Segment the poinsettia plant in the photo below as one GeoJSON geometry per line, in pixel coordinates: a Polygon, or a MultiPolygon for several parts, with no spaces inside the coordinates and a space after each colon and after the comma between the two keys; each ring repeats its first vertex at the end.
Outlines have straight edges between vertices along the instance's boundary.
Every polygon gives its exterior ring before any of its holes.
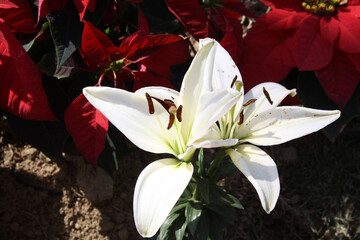
{"type": "Polygon", "coordinates": [[[104,1],[90,0],[5,0],[0,2],[0,107],[2,115],[6,115],[14,132],[50,156],[61,158],[66,146],[73,144],[91,165],[109,166],[110,173],[117,168],[117,159],[129,142],[146,151],[173,155],[149,164],[139,176],[134,193],[134,220],[140,235],[160,239],[174,236],[178,239],[221,239],[224,228],[236,219],[235,209],[242,209],[241,202],[217,183],[237,169],[242,172],[256,190],[263,209],[269,214],[274,208],[280,192],[279,174],[274,160],[258,147],[283,143],[318,130],[335,121],[326,132],[334,138],[344,124],[359,113],[360,86],[360,21],[359,16],[360,2],[356,0],[301,0],[260,0],[272,9],[267,14],[252,13],[239,0],[108,0],[104,1]],[[293,79],[297,80],[298,97],[306,106],[280,106],[285,99],[296,96],[293,79]],[[250,18],[257,21],[244,38],[240,18],[250,18]],[[216,155],[209,161],[204,158],[204,148],[216,148],[216,155]],[[283,83],[287,88],[275,82],[283,83]]]}
{"type": "MultiPolygon", "coordinates": [[[[25,123],[34,127],[40,120],[50,131],[59,133],[51,137],[54,141],[45,136],[33,141],[23,132],[25,138],[49,154],[60,158],[63,146],[58,146],[69,133],[77,148],[90,163],[95,167],[109,140],[109,121],[85,99],[81,92],[83,86],[104,85],[131,91],[147,86],[164,86],[174,88],[180,87],[181,71],[176,72],[176,66],[186,63],[189,59],[189,39],[175,34],[149,34],[149,24],[139,5],[141,1],[113,1],[99,2],[95,0],[89,1],[40,1],[35,5],[26,1],[11,0],[2,3],[0,11],[1,34],[2,38],[1,51],[1,107],[9,118],[29,120],[25,123]],[[118,16],[125,13],[129,16],[134,13],[138,15],[137,20],[118,16]]],[[[16,130],[15,121],[12,122],[16,130]]]]}
{"type": "MultiPolygon", "coordinates": [[[[359,16],[360,2],[356,0],[321,0],[317,1],[303,0],[290,1],[282,0],[260,0],[272,10],[261,16],[250,30],[244,40],[244,52],[239,66],[245,80],[251,87],[265,81],[271,81],[278,82],[286,78],[291,70],[298,72],[298,87],[301,100],[308,106],[319,106],[319,101],[322,108],[337,107],[343,109],[346,113],[333,131],[328,133],[333,139],[340,130],[343,124],[359,114],[358,102],[360,75],[360,20],[359,16]],[[313,77],[303,73],[312,71],[313,77]],[[313,89],[314,84],[322,86],[313,89]]],[[[289,78],[295,78],[292,74],[289,78]]]]}

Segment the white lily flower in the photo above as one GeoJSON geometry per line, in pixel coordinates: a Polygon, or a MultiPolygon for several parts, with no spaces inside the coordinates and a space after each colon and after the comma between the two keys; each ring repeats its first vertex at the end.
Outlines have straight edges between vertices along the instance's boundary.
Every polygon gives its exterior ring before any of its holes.
{"type": "MultiPolygon", "coordinates": [[[[198,143],[194,143],[194,146],[207,148],[217,146],[227,146],[227,152],[235,165],[247,178],[251,182],[258,194],[263,208],[269,214],[274,208],[278,198],[280,190],[279,178],[276,165],[272,158],[266,153],[254,145],[265,146],[280,144],[303,136],[319,130],[333,122],[340,117],[340,111],[336,110],[330,111],[319,110],[295,106],[278,106],[287,95],[296,96],[296,89],[289,90],[276,83],[263,83],[256,86],[246,93],[229,112],[222,117],[218,124],[213,125],[211,131],[198,143]]],[[[226,55],[230,58],[224,62],[232,62],[231,58],[227,54],[226,50],[217,43],[217,55],[225,56],[220,60],[216,59],[214,64],[215,68],[222,66],[226,55]]],[[[241,92],[243,87],[240,75],[238,75],[237,82],[233,83],[228,80],[213,90],[230,87],[240,89],[241,92]]],[[[204,40],[200,43],[200,47],[208,42],[210,40],[204,40]]]]}
{"type": "MultiPolygon", "coordinates": [[[[135,186],[133,207],[135,224],[139,233],[144,237],[151,237],[156,233],[187,186],[192,176],[193,166],[190,161],[196,149],[194,142],[200,143],[209,130],[239,99],[242,93],[233,89],[218,87],[215,91],[212,83],[220,83],[227,80],[228,75],[220,74],[213,76],[214,62],[219,61],[216,49],[217,44],[213,41],[208,41],[196,55],[189,69],[184,78],[180,92],[162,87],[149,87],[140,89],[134,93],[129,92],[119,89],[104,87],[90,87],[84,88],[83,93],[92,105],[104,114],[109,120],[116,127],[131,141],[141,149],[154,153],[169,153],[175,157],[158,160],[148,165],[141,173],[135,186]]],[[[230,81],[233,77],[232,73],[230,81]]]]}

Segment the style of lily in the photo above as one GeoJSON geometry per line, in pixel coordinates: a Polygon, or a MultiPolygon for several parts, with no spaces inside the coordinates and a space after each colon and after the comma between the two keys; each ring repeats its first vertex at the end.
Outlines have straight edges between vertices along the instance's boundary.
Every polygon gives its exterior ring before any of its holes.
{"type": "MultiPolygon", "coordinates": [[[[338,119],[340,115],[340,111],[336,110],[331,111],[319,110],[296,106],[278,106],[287,95],[293,96],[297,93],[295,89],[289,90],[279,84],[270,82],[259,84],[246,93],[229,112],[222,117],[218,124],[214,125],[206,137],[208,139],[195,146],[200,147],[227,146],[225,151],[230,157],[235,166],[241,171],[252,184],[257,192],[264,210],[269,214],[273,209],[277,201],[280,190],[279,178],[276,165],[272,158],[266,153],[254,145],[265,146],[277,145],[303,136],[319,130],[338,119]]],[[[221,58],[216,58],[214,66],[222,65],[224,61],[230,63],[232,59],[226,59],[226,51],[218,44],[216,48],[218,56],[224,56],[221,58]]],[[[228,82],[223,82],[222,86],[231,86],[235,89],[242,90],[243,84],[238,74],[236,79],[232,82],[225,78],[228,82]]],[[[206,45],[209,40],[203,40],[200,45],[206,45]]]]}
{"type": "Polygon", "coordinates": [[[119,89],[104,87],[90,87],[84,88],[83,93],[90,103],[107,117],[111,123],[119,129],[130,141],[143,150],[154,153],[167,153],[172,154],[174,158],[166,158],[155,161],[146,167],[139,176],[134,190],[133,207],[135,224],[138,231],[143,237],[151,237],[156,233],[187,186],[193,174],[193,166],[190,161],[196,149],[193,143],[200,143],[211,127],[240,100],[242,92],[234,89],[217,86],[217,90],[213,90],[213,83],[227,82],[227,78],[233,78],[233,74],[241,76],[235,65],[231,66],[224,62],[222,66],[218,65],[216,71],[214,62],[219,60],[215,54],[217,45],[214,41],[208,41],[196,55],[188,71],[185,75],[180,92],[162,87],[150,87],[142,88],[134,93],[119,89]],[[232,68],[231,74],[226,74],[227,68],[232,68]]]}

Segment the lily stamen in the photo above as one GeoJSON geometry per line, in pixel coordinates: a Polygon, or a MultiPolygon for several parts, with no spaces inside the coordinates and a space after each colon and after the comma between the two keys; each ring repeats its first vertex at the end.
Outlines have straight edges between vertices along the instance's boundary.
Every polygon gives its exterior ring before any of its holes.
{"type": "Polygon", "coordinates": [[[236,82],[237,78],[237,75],[234,76],[236,77],[234,77],[230,86],[232,88],[233,87],[235,82],[236,82]]]}
{"type": "Polygon", "coordinates": [[[181,105],[180,105],[177,110],[176,113],[176,117],[180,123],[182,120],[182,110],[183,106],[181,105]]]}
{"type": "Polygon", "coordinates": [[[244,109],[240,112],[239,117],[238,125],[241,125],[243,123],[244,119],[244,109]]]}
{"type": "Polygon", "coordinates": [[[271,99],[269,94],[265,88],[264,86],[263,88],[263,92],[265,95],[265,96],[269,102],[271,106],[273,103],[273,101],[271,99]]]}
{"type": "Polygon", "coordinates": [[[155,111],[153,103],[151,96],[147,93],[145,93],[146,98],[148,103],[149,111],[150,114],[154,114],[155,111]]]}
{"type": "Polygon", "coordinates": [[[253,103],[258,99],[255,98],[253,99],[251,99],[244,104],[243,103],[243,107],[249,106],[249,105],[253,103]]]}

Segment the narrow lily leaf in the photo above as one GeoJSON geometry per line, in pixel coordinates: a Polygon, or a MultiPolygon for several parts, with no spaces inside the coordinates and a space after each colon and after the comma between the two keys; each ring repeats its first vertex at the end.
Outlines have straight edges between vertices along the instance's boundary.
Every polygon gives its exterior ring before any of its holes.
{"type": "Polygon", "coordinates": [[[203,210],[201,205],[200,203],[188,202],[190,203],[186,206],[185,211],[186,222],[188,223],[188,227],[190,231],[191,234],[194,235],[197,229],[197,226],[199,222],[202,211],[203,210]]]}
{"type": "Polygon", "coordinates": [[[252,184],[257,192],[259,196],[263,208],[268,214],[272,211],[276,204],[280,191],[280,187],[279,178],[276,165],[270,156],[260,149],[252,145],[244,144],[239,146],[235,149],[229,149],[228,152],[233,162],[236,166],[246,177],[252,184]]]}
{"type": "Polygon", "coordinates": [[[157,101],[153,100],[155,114],[149,114],[149,104],[146,98],[145,94],[134,94],[121,89],[110,88],[106,87],[87,87],[82,91],[91,104],[106,116],[112,124],[116,127],[131,141],[137,146],[143,150],[155,153],[168,153],[177,155],[171,147],[172,142],[175,137],[173,133],[173,128],[169,130],[166,129],[169,119],[169,114],[157,101]]]}
{"type": "Polygon", "coordinates": [[[81,44],[81,39],[83,28],[83,23],[79,21],[79,17],[76,10],[75,6],[71,4],[67,4],[62,10],[58,12],[50,13],[46,16],[48,20],[51,24],[50,28],[52,37],[55,45],[55,49],[57,56],[57,69],[59,69],[64,63],[73,53],[81,44]]]}
{"type": "MultiPolygon", "coordinates": [[[[289,95],[294,96],[296,95],[296,89],[289,90],[279,84],[270,82],[268,83],[263,83],[258,85],[254,87],[246,93],[244,99],[244,103],[246,103],[252,99],[256,99],[256,101],[250,104],[244,114],[244,120],[251,114],[255,115],[267,110],[277,107],[281,103],[285,97],[289,95]],[[263,88],[268,92],[272,105],[270,102],[265,96],[263,88]]],[[[236,106],[239,108],[242,106],[236,106]]]]}
{"type": "Polygon", "coordinates": [[[67,129],[71,135],[77,148],[91,165],[96,166],[100,153],[104,150],[107,131],[109,126],[108,120],[96,109],[87,101],[82,93],[79,97],[72,102],[66,111],[64,119],[66,124],[67,129]]]}
{"type": "Polygon", "coordinates": [[[141,173],[137,181],[134,192],[134,214],[135,224],[138,231],[143,237],[153,237],[167,217],[173,207],[181,195],[191,179],[193,171],[193,167],[191,163],[181,163],[175,159],[168,158],[164,159],[158,160],[148,165],[141,173]]]}
{"type": "Polygon", "coordinates": [[[340,117],[340,111],[336,110],[331,111],[319,110],[301,107],[278,107],[276,108],[265,111],[252,118],[246,125],[242,125],[237,132],[241,142],[241,138],[245,137],[244,141],[249,142],[256,145],[265,146],[280,144],[306,135],[321,129],[333,122],[340,117]]]}

